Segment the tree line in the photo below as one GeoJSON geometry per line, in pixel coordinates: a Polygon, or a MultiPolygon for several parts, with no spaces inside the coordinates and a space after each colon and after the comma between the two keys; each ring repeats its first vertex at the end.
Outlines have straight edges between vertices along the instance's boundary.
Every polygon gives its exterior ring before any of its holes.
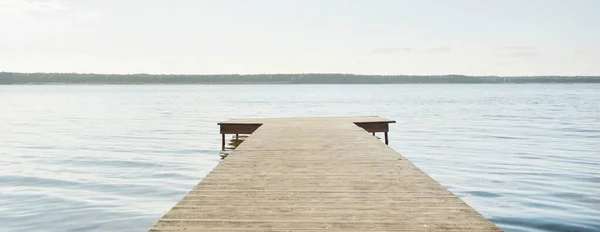
{"type": "Polygon", "coordinates": [[[366,75],[344,74],[255,74],[243,75],[235,74],[213,75],[178,75],[156,74],[90,74],[68,73],[28,73],[0,72],[0,84],[8,85],[17,84],[407,84],[430,83],[600,83],[600,76],[520,76],[516,77],[488,76],[444,75],[366,75]]]}

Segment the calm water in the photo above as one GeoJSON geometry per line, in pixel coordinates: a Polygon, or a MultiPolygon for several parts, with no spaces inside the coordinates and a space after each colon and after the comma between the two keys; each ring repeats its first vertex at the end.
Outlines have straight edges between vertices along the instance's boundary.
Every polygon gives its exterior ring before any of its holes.
{"type": "Polygon", "coordinates": [[[146,231],[219,162],[220,139],[216,122],[236,117],[335,116],[358,115],[378,115],[396,119],[391,135],[391,146],[492,221],[508,231],[600,231],[600,85],[329,85],[157,86],[0,86],[0,231],[146,231]]]}

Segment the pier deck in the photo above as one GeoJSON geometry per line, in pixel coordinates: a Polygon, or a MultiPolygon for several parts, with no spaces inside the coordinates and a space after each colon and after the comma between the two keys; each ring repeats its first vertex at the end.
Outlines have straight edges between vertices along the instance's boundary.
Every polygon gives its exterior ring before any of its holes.
{"type": "Polygon", "coordinates": [[[219,123],[222,134],[252,134],[178,203],[155,224],[151,231],[500,231],[500,229],[407,160],[369,133],[382,132],[387,134],[389,124],[395,121],[377,117],[355,117],[351,118],[307,118],[235,120],[219,123]]]}

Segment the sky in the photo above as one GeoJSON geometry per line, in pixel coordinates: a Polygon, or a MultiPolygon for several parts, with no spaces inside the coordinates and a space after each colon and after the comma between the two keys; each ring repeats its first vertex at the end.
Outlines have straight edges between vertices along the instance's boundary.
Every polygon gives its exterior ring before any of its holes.
{"type": "Polygon", "coordinates": [[[302,0],[38,0],[0,0],[0,71],[29,72],[130,73],[177,74],[334,73],[422,75],[454,74],[519,76],[524,75],[600,75],[600,1],[595,0],[302,0]]]}

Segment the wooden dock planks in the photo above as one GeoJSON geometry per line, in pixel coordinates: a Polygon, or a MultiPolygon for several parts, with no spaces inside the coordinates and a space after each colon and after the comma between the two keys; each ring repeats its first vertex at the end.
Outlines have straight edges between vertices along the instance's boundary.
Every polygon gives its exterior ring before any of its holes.
{"type": "Polygon", "coordinates": [[[238,147],[186,196],[156,223],[150,231],[500,231],[500,229],[396,152],[354,123],[389,123],[394,121],[376,117],[359,117],[355,118],[304,118],[236,120],[223,123],[245,123],[262,125],[238,147]]]}

